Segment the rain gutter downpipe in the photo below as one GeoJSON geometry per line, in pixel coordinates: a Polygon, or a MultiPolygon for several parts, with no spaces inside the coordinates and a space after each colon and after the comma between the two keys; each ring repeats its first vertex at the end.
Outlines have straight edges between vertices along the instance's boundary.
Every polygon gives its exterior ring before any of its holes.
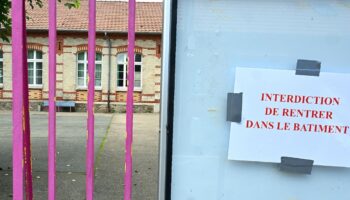
{"type": "Polygon", "coordinates": [[[108,84],[107,101],[107,112],[109,113],[111,112],[110,103],[110,94],[111,82],[110,84],[111,76],[111,51],[112,47],[111,40],[108,35],[106,31],[105,33],[105,35],[108,45],[108,84]]]}

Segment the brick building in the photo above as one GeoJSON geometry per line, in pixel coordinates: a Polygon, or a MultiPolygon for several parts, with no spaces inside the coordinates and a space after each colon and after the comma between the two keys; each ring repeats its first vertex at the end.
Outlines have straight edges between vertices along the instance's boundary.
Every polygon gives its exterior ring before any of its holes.
{"type": "MultiPolygon", "coordinates": [[[[123,112],[125,108],[127,80],[127,25],[128,7],[127,2],[117,1],[97,1],[96,63],[95,86],[95,112],[105,112],[109,106],[112,111],[123,112]]],[[[76,9],[69,9],[61,3],[58,4],[57,30],[58,28],[57,43],[57,101],[66,101],[75,102],[75,110],[84,112],[87,98],[87,52],[88,4],[86,0],[82,0],[80,8],[76,9]]],[[[162,3],[154,2],[137,2],[135,57],[135,90],[134,94],[135,112],[159,112],[161,60],[160,55],[161,48],[162,14],[162,3]]],[[[28,9],[27,30],[29,91],[30,105],[32,110],[38,110],[48,98],[48,11],[47,4],[44,0],[44,8],[28,9]]],[[[0,40],[0,109],[11,109],[12,87],[12,55],[11,44],[0,40]]]]}

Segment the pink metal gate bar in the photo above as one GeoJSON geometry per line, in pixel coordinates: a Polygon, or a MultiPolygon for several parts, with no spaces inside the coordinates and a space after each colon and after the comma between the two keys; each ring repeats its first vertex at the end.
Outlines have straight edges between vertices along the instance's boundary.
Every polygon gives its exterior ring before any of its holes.
{"type": "MultiPolygon", "coordinates": [[[[13,0],[11,13],[12,17],[12,45],[13,53],[12,57],[13,95],[13,200],[22,200],[24,195],[23,180],[25,174],[26,200],[33,200],[30,136],[28,86],[28,71],[27,60],[25,10],[25,0],[13,0]]],[[[54,200],[56,196],[56,49],[57,29],[56,20],[57,16],[56,5],[56,0],[49,0],[49,115],[48,138],[48,200],[54,200]]],[[[93,200],[94,192],[94,98],[95,88],[96,22],[96,0],[89,0],[89,19],[88,42],[88,71],[89,75],[88,80],[88,103],[87,136],[86,161],[86,200],[93,200]]],[[[133,103],[134,81],[134,59],[135,37],[135,18],[136,4],[135,0],[129,0],[128,35],[128,82],[127,101],[125,155],[124,200],[131,200],[132,196],[132,151],[133,129],[133,103]]]]}
{"type": "Polygon", "coordinates": [[[88,111],[88,118],[87,122],[88,132],[86,162],[86,200],[93,200],[94,182],[94,104],[95,82],[95,51],[96,41],[95,43],[96,35],[95,37],[96,31],[96,0],[89,0],[89,19],[88,42],[88,103],[87,107],[88,111]]]}
{"type": "Polygon", "coordinates": [[[49,0],[49,115],[48,130],[49,128],[48,135],[48,200],[55,200],[56,192],[56,102],[55,104],[56,98],[56,40],[57,36],[56,25],[56,19],[57,15],[56,10],[56,0],[49,0]]]}
{"type": "Polygon", "coordinates": [[[24,155],[25,180],[25,184],[26,198],[28,200],[32,200],[33,198],[33,189],[32,170],[31,147],[31,140],[30,133],[31,135],[30,127],[29,104],[29,96],[28,79],[28,75],[27,52],[27,39],[26,28],[25,13],[25,9],[23,9],[23,43],[24,41],[23,48],[23,56],[24,56],[22,64],[23,68],[23,89],[24,93],[23,98],[24,110],[23,108],[24,116],[24,137],[23,141],[24,149],[23,151],[24,155]]]}
{"type": "Polygon", "coordinates": [[[129,7],[128,30],[128,86],[127,97],[126,120],[126,134],[125,149],[126,147],[125,154],[125,174],[124,181],[125,185],[124,192],[124,200],[130,200],[132,197],[132,153],[133,131],[133,103],[134,81],[134,59],[135,37],[135,16],[136,4],[135,0],[129,0],[129,7]]]}
{"type": "Polygon", "coordinates": [[[24,149],[23,142],[24,137],[23,136],[25,128],[24,101],[23,95],[24,93],[24,74],[23,65],[25,57],[24,54],[25,45],[24,44],[24,37],[25,27],[24,20],[25,18],[24,13],[25,6],[23,0],[13,0],[12,3],[12,22],[13,26],[12,31],[12,47],[13,51],[12,62],[13,96],[13,148],[12,152],[13,160],[13,197],[15,200],[19,200],[23,199],[24,192],[23,191],[23,172],[24,155],[23,157],[24,149]]]}

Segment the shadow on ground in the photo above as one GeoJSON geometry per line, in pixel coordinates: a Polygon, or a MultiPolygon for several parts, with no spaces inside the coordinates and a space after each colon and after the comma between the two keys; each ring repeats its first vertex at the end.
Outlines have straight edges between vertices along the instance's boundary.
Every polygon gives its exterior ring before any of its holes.
{"type": "MultiPolygon", "coordinates": [[[[95,199],[100,200],[123,199],[125,130],[125,114],[96,114],[95,119],[95,169],[95,199]]],[[[85,199],[85,158],[86,136],[86,115],[83,113],[58,113],[57,118],[57,200],[81,200],[85,199]]],[[[134,143],[133,148],[134,170],[133,177],[133,199],[138,200],[153,200],[157,198],[158,150],[158,135],[159,118],[157,114],[135,114],[134,119],[134,143]]],[[[31,113],[32,147],[34,194],[34,200],[47,200],[47,113],[31,113]]],[[[11,113],[6,113],[2,112],[0,115],[0,200],[12,199],[12,128],[11,113]]]]}

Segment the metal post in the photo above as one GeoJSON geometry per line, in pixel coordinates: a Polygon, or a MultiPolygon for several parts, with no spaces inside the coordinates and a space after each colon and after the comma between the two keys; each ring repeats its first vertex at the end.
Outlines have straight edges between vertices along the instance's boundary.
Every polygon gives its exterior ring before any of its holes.
{"type": "Polygon", "coordinates": [[[88,100],[87,107],[88,117],[87,122],[88,132],[86,162],[86,200],[93,200],[94,188],[94,105],[95,83],[95,66],[96,44],[96,0],[89,0],[89,19],[88,42],[88,100]]]}
{"type": "MultiPolygon", "coordinates": [[[[26,23],[25,19],[24,17],[23,39],[24,43],[23,54],[24,57],[23,62],[23,87],[24,93],[23,93],[24,115],[24,119],[25,123],[24,132],[24,147],[23,151],[24,155],[24,165],[25,183],[26,199],[28,200],[32,200],[33,198],[33,190],[32,169],[31,147],[31,134],[30,125],[29,104],[29,97],[28,78],[28,74],[27,53],[27,44],[26,23]]],[[[22,16],[25,17],[25,14],[22,16]]]]}
{"type": "Polygon", "coordinates": [[[125,174],[124,181],[125,185],[124,192],[124,200],[131,200],[132,196],[132,152],[133,130],[133,107],[134,77],[134,64],[135,34],[135,20],[136,4],[135,0],[129,0],[129,5],[128,28],[128,85],[127,94],[126,117],[126,125],[125,158],[125,174]]]}
{"type": "Polygon", "coordinates": [[[56,21],[57,16],[56,9],[56,0],[50,0],[49,3],[49,120],[48,144],[48,200],[55,200],[56,188],[56,38],[57,40],[56,21]]]}
{"type": "Polygon", "coordinates": [[[25,13],[25,4],[23,0],[12,0],[12,52],[13,50],[12,59],[12,82],[13,92],[12,99],[13,105],[12,103],[13,131],[13,148],[12,152],[13,166],[13,199],[18,200],[22,200],[24,195],[23,188],[23,171],[24,173],[23,164],[24,154],[23,147],[23,143],[25,128],[24,121],[25,123],[24,106],[24,96],[23,98],[24,91],[23,84],[24,86],[23,75],[24,77],[23,63],[26,62],[24,54],[25,45],[24,41],[25,23],[24,25],[25,13]]]}

